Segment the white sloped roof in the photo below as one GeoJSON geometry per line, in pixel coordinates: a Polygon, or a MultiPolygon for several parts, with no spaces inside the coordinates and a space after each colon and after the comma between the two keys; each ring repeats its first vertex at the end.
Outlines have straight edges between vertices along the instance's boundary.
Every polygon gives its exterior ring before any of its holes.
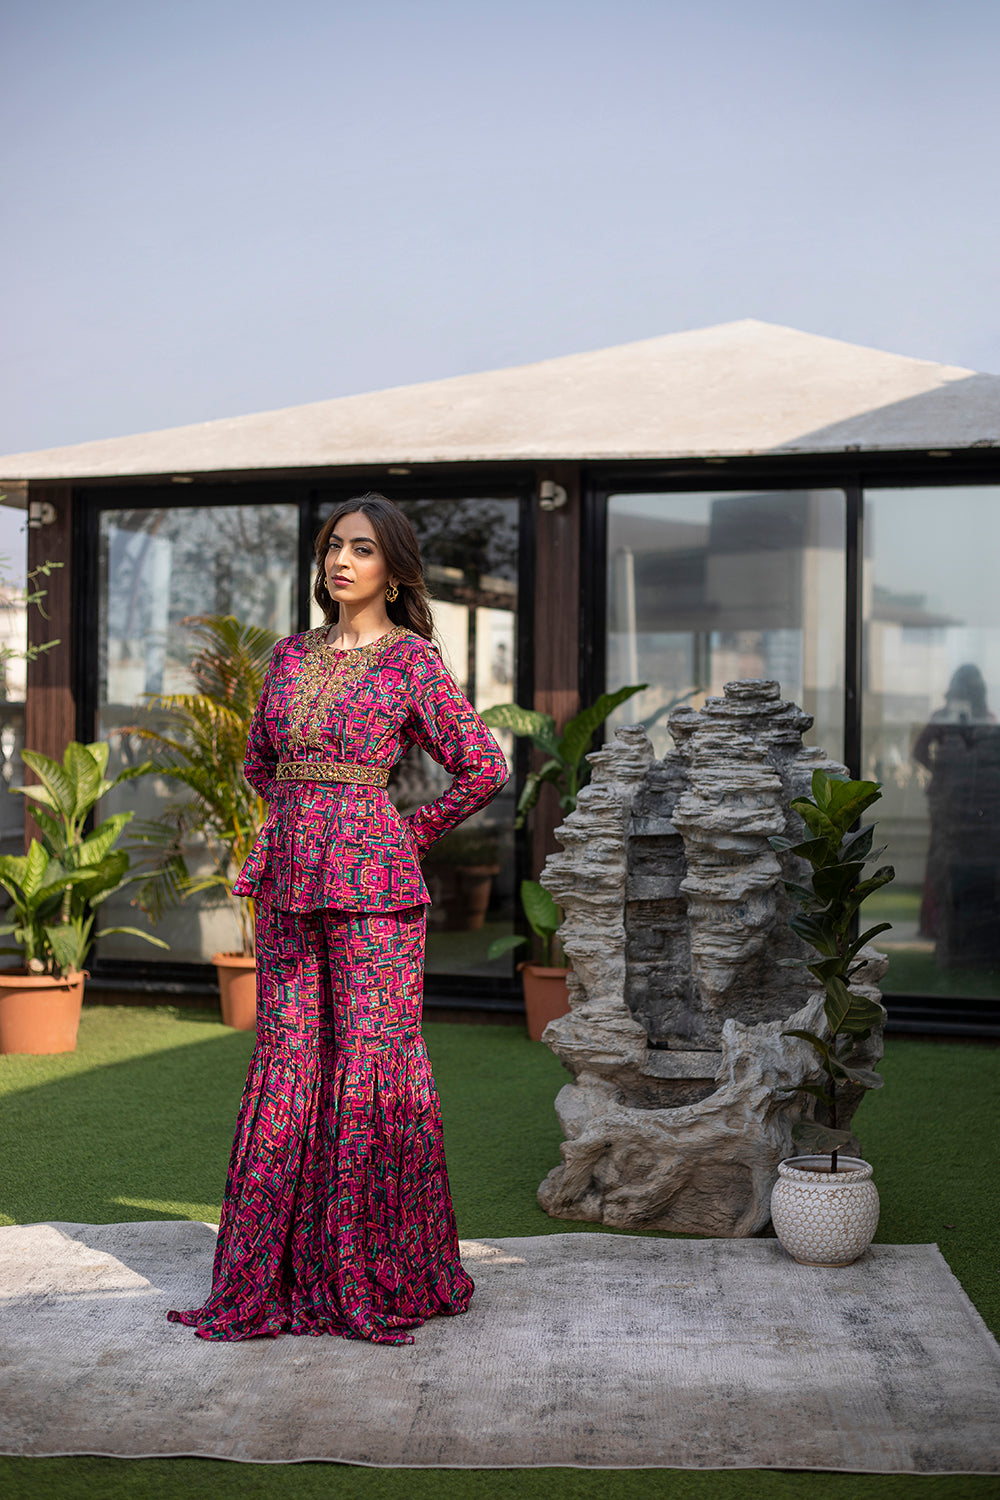
{"type": "Polygon", "coordinates": [[[614,460],[968,447],[1000,445],[1000,378],[879,351],[754,320],[744,320],[542,362],[153,432],[0,458],[0,481],[307,469],[352,466],[503,461],[614,460]]]}

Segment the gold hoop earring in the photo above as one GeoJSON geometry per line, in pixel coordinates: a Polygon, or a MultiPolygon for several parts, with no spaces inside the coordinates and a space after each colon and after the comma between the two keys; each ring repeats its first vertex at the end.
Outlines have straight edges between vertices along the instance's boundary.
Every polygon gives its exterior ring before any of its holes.
{"type": "Polygon", "coordinates": [[[393,603],[397,600],[399,592],[398,588],[393,582],[387,585],[385,592],[386,598],[389,603],[393,603]]]}

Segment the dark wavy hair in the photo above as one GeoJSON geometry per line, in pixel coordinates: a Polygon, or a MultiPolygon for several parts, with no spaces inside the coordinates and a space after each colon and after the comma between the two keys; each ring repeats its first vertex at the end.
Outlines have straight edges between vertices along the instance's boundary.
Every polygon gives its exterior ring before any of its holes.
{"type": "Polygon", "coordinates": [[[976,664],[968,663],[959,667],[953,674],[946,693],[946,701],[958,699],[968,701],[972,711],[972,718],[976,720],[987,720],[989,716],[986,685],[981,671],[976,664]]]}
{"type": "Polygon", "coordinates": [[[390,577],[396,582],[399,592],[395,602],[386,601],[387,614],[394,624],[403,625],[429,641],[433,640],[434,628],[417,537],[409,520],[395,504],[379,492],[366,492],[342,503],[325,522],[314,542],[318,568],[313,593],[328,625],[337,624],[339,617],[339,604],[330,595],[326,584],[325,558],[330,538],[343,516],[360,512],[367,517],[385,557],[390,577]]]}

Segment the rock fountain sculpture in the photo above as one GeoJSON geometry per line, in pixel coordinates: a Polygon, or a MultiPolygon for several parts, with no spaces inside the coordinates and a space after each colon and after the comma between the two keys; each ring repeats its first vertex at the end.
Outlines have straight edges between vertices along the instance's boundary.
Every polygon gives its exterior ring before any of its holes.
{"type": "MultiPolygon", "coordinates": [[[[677,749],[659,761],[642,726],[621,727],[608,745],[589,756],[593,777],[556,835],[564,850],[548,858],[540,879],[566,914],[559,935],[572,967],[569,977],[570,1013],[548,1024],[543,1038],[575,1077],[559,1094],[555,1106],[565,1137],[561,1160],[538,1189],[539,1203],[552,1216],[716,1236],[746,1236],[764,1231],[779,1160],[794,1154],[790,1128],[813,1104],[780,1096],[781,1086],[819,1076],[811,1047],[780,1032],[822,1025],[822,993],[800,963],[808,951],[786,924],[793,912],[782,881],[802,880],[808,868],[799,858],[773,852],[770,835],[799,836],[802,826],[790,800],[809,793],[813,770],[847,774],[823,750],[801,744],[813,718],[781,698],[777,682],[750,680],[731,683],[699,711],[679,707],[667,721],[677,749]]],[[[870,947],[861,950],[865,966],[851,986],[877,1000],[887,960],[870,947]]],[[[862,1045],[867,1066],[882,1056],[881,1031],[862,1045]]],[[[863,1094],[845,1097],[841,1123],[847,1123],[863,1094]]]]}

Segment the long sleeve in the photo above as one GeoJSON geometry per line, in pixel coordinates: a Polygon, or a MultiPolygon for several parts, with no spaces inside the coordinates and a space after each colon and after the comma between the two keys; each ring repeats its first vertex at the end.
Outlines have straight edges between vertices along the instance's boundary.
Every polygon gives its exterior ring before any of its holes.
{"type": "Polygon", "coordinates": [[[412,697],[410,711],[405,728],[414,741],[454,777],[451,787],[438,798],[419,807],[407,820],[414,841],[421,856],[440,838],[490,801],[506,783],[509,774],[503,753],[487,726],[444,668],[433,649],[414,655],[411,666],[412,697]]]}
{"type": "Polygon", "coordinates": [[[278,910],[303,912],[324,909],[394,911],[426,904],[432,900],[420,867],[420,857],[445,833],[490,801],[508,779],[506,761],[494,737],[443,667],[439,653],[423,638],[407,630],[391,636],[386,649],[371,660],[326,649],[317,630],[290,637],[276,648],[249,731],[245,763],[246,779],[272,806],[233,889],[238,896],[257,896],[262,879],[272,881],[278,910]],[[303,777],[276,783],[276,764],[287,759],[378,766],[388,772],[415,743],[451,774],[453,782],[444,794],[402,820],[384,787],[360,782],[303,777]],[[306,709],[318,740],[303,750],[298,731],[306,709]]]}
{"type": "Polygon", "coordinates": [[[267,719],[270,693],[275,680],[277,666],[285,642],[281,642],[275,647],[249,729],[244,765],[244,772],[246,779],[254,790],[268,802],[273,798],[275,772],[279,756],[270,736],[267,719]]]}

